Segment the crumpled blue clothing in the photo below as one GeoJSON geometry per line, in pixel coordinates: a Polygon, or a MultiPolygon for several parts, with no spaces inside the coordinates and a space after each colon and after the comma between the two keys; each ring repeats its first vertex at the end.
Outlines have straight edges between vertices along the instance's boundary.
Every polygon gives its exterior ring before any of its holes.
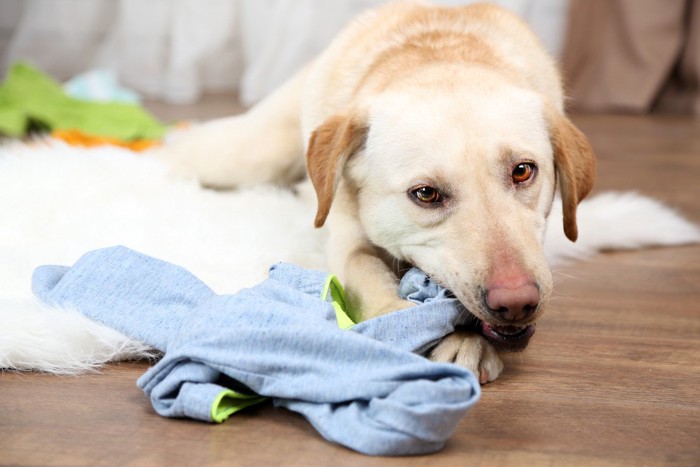
{"type": "Polygon", "coordinates": [[[35,270],[32,282],[33,293],[49,305],[74,308],[90,318],[165,352],[164,357],[138,380],[138,384],[150,398],[157,413],[170,417],[188,417],[209,421],[221,421],[238,408],[227,411],[226,399],[241,397],[244,405],[257,402],[259,396],[271,397],[275,405],[303,414],[324,438],[363,453],[373,455],[407,455],[439,451],[453,433],[462,417],[480,396],[479,383],[471,372],[455,365],[431,362],[413,352],[425,352],[464,319],[462,306],[429,281],[419,270],[409,271],[400,287],[405,297],[419,301],[419,305],[355,325],[351,331],[338,329],[334,308],[322,295],[328,274],[281,263],[271,267],[268,280],[232,295],[217,295],[187,270],[121,246],[88,252],[71,267],[43,265],[35,270]]]}

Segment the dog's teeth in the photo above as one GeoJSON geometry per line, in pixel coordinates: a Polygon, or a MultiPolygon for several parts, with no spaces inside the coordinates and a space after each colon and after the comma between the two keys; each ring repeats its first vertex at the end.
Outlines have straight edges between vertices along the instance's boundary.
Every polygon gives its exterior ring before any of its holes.
{"type": "Polygon", "coordinates": [[[520,333],[524,328],[520,327],[512,326],[494,326],[493,329],[497,332],[501,334],[508,335],[512,335],[520,333]]]}
{"type": "Polygon", "coordinates": [[[482,321],[482,330],[481,334],[500,351],[510,352],[524,350],[535,331],[535,324],[519,327],[520,326],[504,325],[506,326],[491,325],[482,321]]]}

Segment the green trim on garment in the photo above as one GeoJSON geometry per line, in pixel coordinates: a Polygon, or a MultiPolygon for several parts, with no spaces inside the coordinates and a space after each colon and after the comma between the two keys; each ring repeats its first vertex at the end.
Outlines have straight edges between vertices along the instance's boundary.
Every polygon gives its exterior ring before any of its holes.
{"type": "Polygon", "coordinates": [[[349,315],[344,289],[338,278],[332,274],[328,274],[321,296],[322,300],[327,301],[330,294],[331,303],[335,311],[337,322],[340,329],[350,329],[356,324],[349,315]]]}
{"type": "Polygon", "coordinates": [[[211,420],[217,423],[221,423],[233,414],[248,407],[265,401],[268,398],[254,394],[243,394],[230,389],[225,389],[214,400],[211,407],[211,420]]]}
{"type": "MultiPolygon", "coordinates": [[[[221,423],[233,414],[248,407],[265,401],[267,398],[262,396],[256,395],[243,394],[230,389],[225,389],[214,400],[211,407],[211,420],[217,423],[221,423]]],[[[330,296],[330,301],[335,311],[337,323],[340,329],[348,329],[352,327],[356,324],[348,315],[344,289],[338,278],[334,274],[329,274],[326,279],[321,295],[321,300],[328,301],[330,296]]]]}

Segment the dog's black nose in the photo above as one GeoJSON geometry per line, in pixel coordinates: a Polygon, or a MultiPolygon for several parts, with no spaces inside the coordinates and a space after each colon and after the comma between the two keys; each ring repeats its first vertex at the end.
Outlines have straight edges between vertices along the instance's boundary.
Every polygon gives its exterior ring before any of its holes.
{"type": "Polygon", "coordinates": [[[487,290],[485,294],[485,300],[491,314],[496,318],[503,322],[510,323],[516,323],[526,321],[537,309],[540,298],[539,290],[535,283],[527,283],[516,287],[494,287],[487,290]]]}

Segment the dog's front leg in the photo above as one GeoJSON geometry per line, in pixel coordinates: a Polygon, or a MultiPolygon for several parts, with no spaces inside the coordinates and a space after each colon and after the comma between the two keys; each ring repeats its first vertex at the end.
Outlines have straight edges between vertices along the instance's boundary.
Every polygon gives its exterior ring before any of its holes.
{"type": "Polygon", "coordinates": [[[434,361],[454,363],[469,369],[477,376],[481,384],[485,384],[494,380],[502,373],[504,366],[494,347],[481,336],[473,332],[458,330],[447,336],[431,350],[429,358],[434,361]]]}
{"type": "Polygon", "coordinates": [[[414,303],[400,298],[398,294],[398,278],[381,257],[381,253],[370,244],[360,245],[346,257],[344,269],[347,298],[355,320],[360,321],[372,318],[415,305],[414,303]]]}
{"type": "Polygon", "coordinates": [[[327,254],[331,270],[339,275],[345,287],[349,308],[353,319],[357,322],[416,305],[414,303],[400,298],[398,294],[399,279],[391,266],[391,261],[383,251],[369,242],[357,216],[355,200],[350,196],[346,196],[345,187],[340,188],[333,211],[329,217],[329,240],[327,254]]]}

